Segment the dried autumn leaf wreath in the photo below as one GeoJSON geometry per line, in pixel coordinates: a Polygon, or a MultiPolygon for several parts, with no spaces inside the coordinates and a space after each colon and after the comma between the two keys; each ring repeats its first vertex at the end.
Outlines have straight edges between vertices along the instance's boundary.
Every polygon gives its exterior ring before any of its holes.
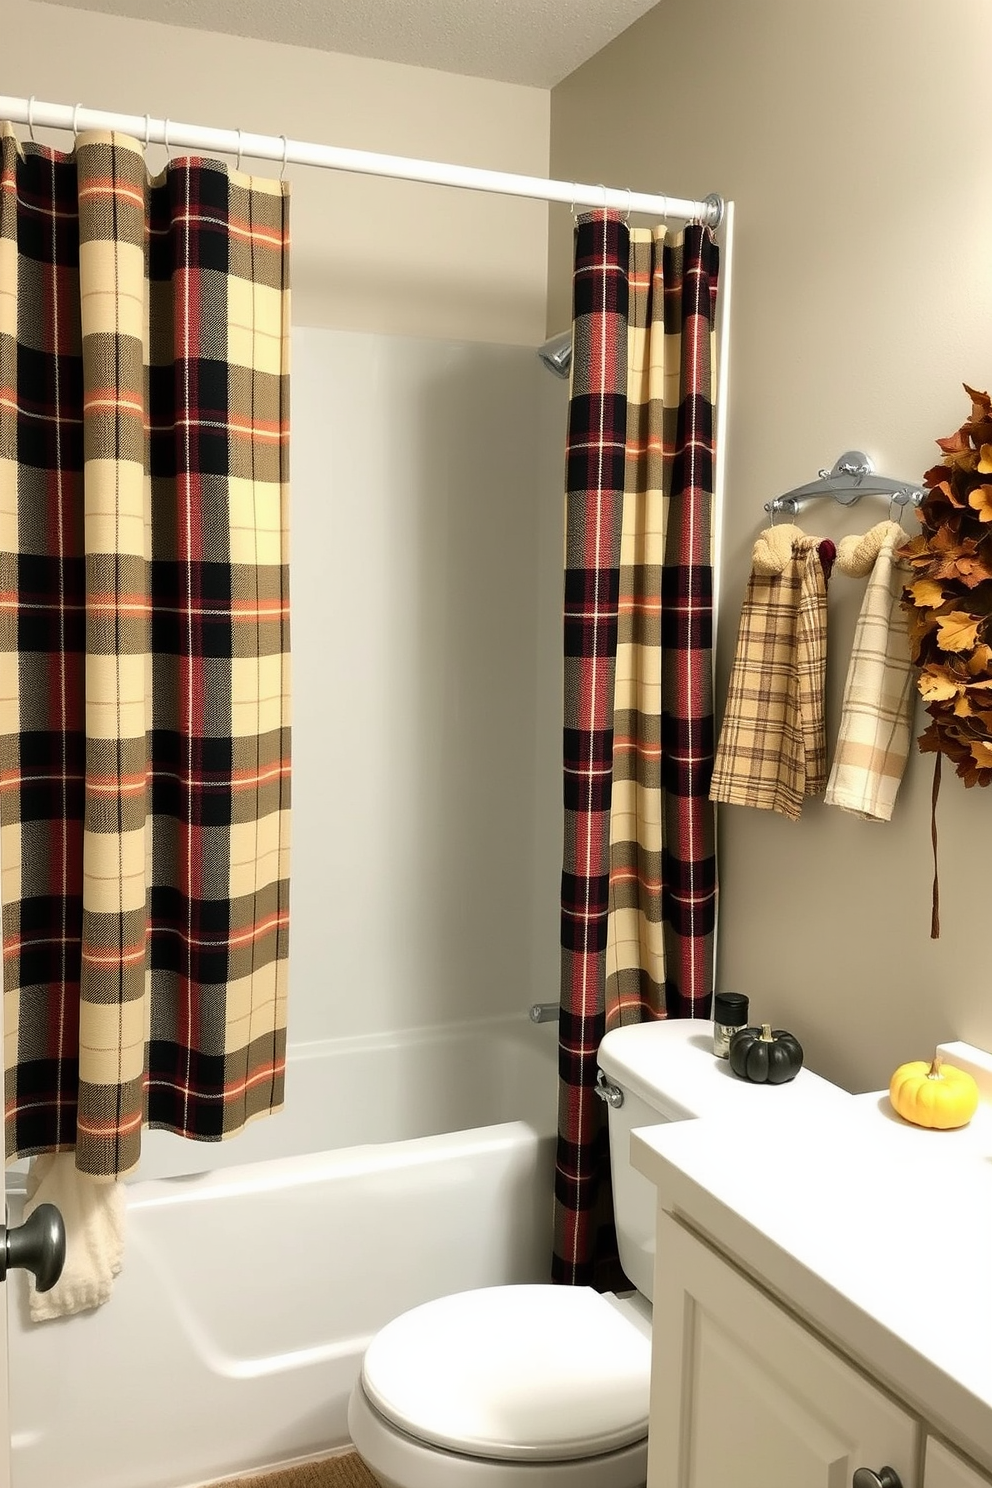
{"type": "Polygon", "coordinates": [[[914,579],[904,587],[902,603],[908,614],[912,662],[919,668],[918,687],[931,720],[918,742],[921,751],[935,753],[932,829],[935,865],[931,937],[939,936],[935,809],[939,787],[941,755],[948,755],[967,787],[992,784],[992,444],[992,400],[987,393],[964,387],[972,401],[971,417],[951,437],[936,440],[944,459],[923,476],[927,492],[918,511],[922,531],[898,552],[913,567],[914,579]]]}

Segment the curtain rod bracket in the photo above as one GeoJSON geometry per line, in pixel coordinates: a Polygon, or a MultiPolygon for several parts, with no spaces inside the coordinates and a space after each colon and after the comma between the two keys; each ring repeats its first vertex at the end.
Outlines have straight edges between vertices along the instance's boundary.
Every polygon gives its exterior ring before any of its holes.
{"type": "Polygon", "coordinates": [[[703,199],[704,203],[712,209],[707,221],[712,231],[719,229],[725,214],[725,200],[717,193],[713,192],[707,194],[703,199]]]}

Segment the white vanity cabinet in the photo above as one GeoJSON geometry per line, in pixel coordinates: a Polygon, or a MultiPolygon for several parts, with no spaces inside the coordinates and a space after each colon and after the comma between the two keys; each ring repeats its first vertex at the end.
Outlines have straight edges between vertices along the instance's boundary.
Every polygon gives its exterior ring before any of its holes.
{"type": "Polygon", "coordinates": [[[636,1130],[632,1137],[632,1165],[657,1186],[658,1214],[647,1488],[871,1488],[885,1467],[895,1471],[901,1488],[992,1488],[992,1126],[975,1158],[958,1143],[867,1125],[853,1098],[851,1116],[833,1114],[824,1122],[726,1126],[708,1118],[636,1130]]]}
{"type": "Polygon", "coordinates": [[[992,1479],[980,1473],[936,1438],[928,1437],[926,1445],[926,1456],[924,1474],[924,1488],[987,1488],[992,1479]]]}
{"type": "Polygon", "coordinates": [[[921,1431],[917,1420],[671,1216],[659,1215],[658,1253],[665,1258],[655,1282],[648,1488],[837,1488],[851,1484],[856,1468],[889,1466],[897,1471],[903,1488],[920,1488],[917,1472],[921,1431]]]}

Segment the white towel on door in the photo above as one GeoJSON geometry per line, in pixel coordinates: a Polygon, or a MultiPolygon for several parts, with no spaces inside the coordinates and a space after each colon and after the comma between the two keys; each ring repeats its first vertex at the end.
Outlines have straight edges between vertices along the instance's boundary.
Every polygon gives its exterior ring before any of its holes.
{"type": "Polygon", "coordinates": [[[97,1307],[109,1298],[114,1278],[122,1266],[125,1206],[123,1185],[114,1179],[99,1179],[77,1171],[72,1151],[35,1157],[29,1163],[24,1219],[41,1203],[52,1203],[62,1212],[66,1233],[66,1259],[60,1280],[48,1292],[38,1293],[32,1276],[28,1274],[30,1317],[37,1322],[97,1307]]]}

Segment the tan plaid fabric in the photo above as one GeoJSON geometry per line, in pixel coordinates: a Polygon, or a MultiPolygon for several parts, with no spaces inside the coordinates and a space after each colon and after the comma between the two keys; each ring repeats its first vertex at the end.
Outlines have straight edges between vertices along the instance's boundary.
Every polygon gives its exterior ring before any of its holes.
{"type": "Polygon", "coordinates": [[[139,142],[116,133],[83,133],[69,155],[18,140],[4,124],[0,208],[0,799],[2,803],[7,1155],[75,1149],[77,1168],[93,1175],[123,1174],[137,1163],[143,1122],[203,1140],[221,1139],[283,1102],[289,845],[288,472],[288,187],[231,171],[224,162],[184,158],[150,181],[139,142]]]}
{"type": "Polygon", "coordinates": [[[863,538],[844,538],[838,546],[837,567],[853,577],[870,574],[858,621],[845,687],[840,727],[825,798],[826,802],[876,822],[890,820],[909,752],[915,699],[906,612],[900,602],[909,565],[896,558],[894,550],[910,540],[897,521],[877,523],[863,538]]]}
{"type": "MultiPolygon", "coordinates": [[[[679,418],[686,385],[683,363],[686,347],[681,296],[673,296],[666,313],[666,272],[676,286],[682,282],[684,237],[660,226],[630,230],[629,302],[627,332],[627,428],[619,580],[618,627],[614,692],[614,764],[610,827],[610,866],[605,991],[607,1028],[666,1014],[666,979],[670,975],[663,888],[674,876],[664,856],[667,842],[687,860],[702,860],[714,850],[710,816],[697,821],[698,842],[684,843],[684,798],[691,792],[673,777],[681,762],[692,757],[692,741],[684,736],[695,722],[699,740],[704,737],[703,723],[678,695],[668,657],[677,652],[705,674],[705,694],[709,700],[709,660],[686,643],[710,604],[709,582],[692,592],[684,580],[690,565],[680,561],[689,497],[677,482],[673,500],[673,460],[680,449],[688,469],[691,462],[679,440],[679,418]],[[682,812],[677,823],[666,818],[671,809],[682,812]],[[663,634],[665,605],[669,611],[667,634],[663,634]],[[670,615],[682,616],[681,633],[670,615]]],[[[713,334],[711,329],[693,345],[694,386],[708,403],[712,396],[713,334]]],[[[709,506],[697,498],[694,510],[697,531],[693,573],[712,562],[709,506]]],[[[706,918],[698,884],[679,882],[670,885],[681,896],[686,920],[706,918]]],[[[700,962],[706,988],[684,985],[679,990],[693,1004],[709,993],[710,963],[700,962]]],[[[678,980],[687,980],[692,960],[676,955],[678,980]]],[[[687,925],[688,938],[701,938],[701,929],[687,925]]],[[[685,691],[704,686],[689,680],[685,691]]]]}
{"type": "Polygon", "coordinates": [[[725,714],[717,747],[710,797],[717,802],[774,810],[795,821],[799,818],[804,797],[822,794],[826,779],[826,750],[823,697],[826,655],[827,586],[819,539],[809,536],[793,525],[765,529],[756,544],[742,613],[725,714]]]}

